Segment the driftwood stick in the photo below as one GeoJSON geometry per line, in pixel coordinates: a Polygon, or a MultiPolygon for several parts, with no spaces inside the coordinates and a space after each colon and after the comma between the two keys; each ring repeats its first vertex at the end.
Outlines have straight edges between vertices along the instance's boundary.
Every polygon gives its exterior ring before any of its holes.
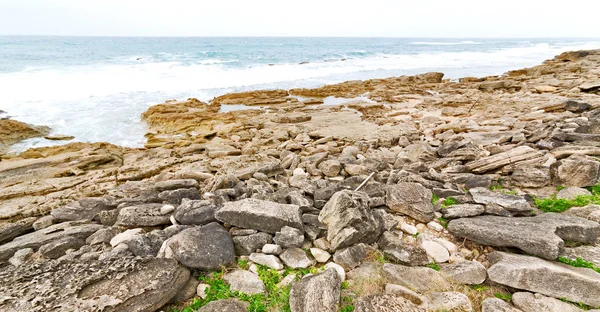
{"type": "Polygon", "coordinates": [[[359,186],[355,189],[355,191],[359,191],[373,176],[375,173],[376,172],[372,172],[359,186]]]}

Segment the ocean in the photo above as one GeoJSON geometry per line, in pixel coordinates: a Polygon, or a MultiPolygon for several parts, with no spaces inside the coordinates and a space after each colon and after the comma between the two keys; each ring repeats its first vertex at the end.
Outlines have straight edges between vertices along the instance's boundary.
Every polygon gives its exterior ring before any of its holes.
{"type": "MultiPolygon", "coordinates": [[[[509,70],[533,66],[564,51],[583,49],[600,48],[600,39],[441,39],[419,38],[275,38],[127,37],[38,37],[0,36],[0,110],[7,112],[0,116],[51,127],[53,134],[74,135],[74,141],[91,142],[103,141],[130,147],[143,147],[146,127],[139,117],[149,106],[171,99],[181,100],[193,97],[206,101],[224,93],[260,89],[304,87],[316,87],[348,80],[378,78],[416,74],[431,71],[442,71],[450,78],[473,76],[499,75],[509,70]]],[[[21,151],[31,147],[55,145],[64,143],[37,138],[24,141],[14,146],[12,151],[21,151]]]]}

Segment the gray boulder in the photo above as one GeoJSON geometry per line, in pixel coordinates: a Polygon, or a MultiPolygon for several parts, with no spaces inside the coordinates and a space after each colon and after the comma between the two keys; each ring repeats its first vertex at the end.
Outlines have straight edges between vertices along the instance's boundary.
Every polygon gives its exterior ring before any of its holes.
{"type": "Polygon", "coordinates": [[[247,312],[250,306],[249,302],[242,301],[238,299],[224,299],[222,300],[212,301],[198,310],[198,312],[226,312],[224,311],[231,312],[247,312]]]}
{"type": "Polygon", "coordinates": [[[386,205],[392,210],[409,216],[421,222],[427,223],[433,220],[435,216],[434,212],[434,208],[431,202],[432,198],[432,192],[428,189],[417,183],[407,182],[403,182],[388,187],[386,198],[386,205]]]}
{"type": "Polygon", "coordinates": [[[307,268],[313,265],[314,261],[310,259],[307,255],[305,251],[299,248],[289,248],[284,251],[279,257],[283,262],[287,266],[293,268],[307,268]]]}
{"type": "Polygon", "coordinates": [[[580,246],[571,248],[564,248],[564,249],[560,256],[568,258],[572,260],[576,260],[577,258],[581,258],[586,261],[594,263],[598,267],[600,267],[600,246],[584,245],[580,246]]]}
{"type": "Polygon", "coordinates": [[[555,260],[564,248],[564,240],[585,243],[594,243],[600,235],[600,224],[584,219],[563,214],[547,213],[534,217],[512,218],[496,216],[480,216],[472,218],[465,218],[450,221],[448,228],[451,233],[457,236],[468,239],[483,245],[502,247],[516,247],[530,254],[551,260],[555,260]]]}
{"type": "Polygon", "coordinates": [[[85,241],[79,238],[74,237],[70,236],[66,236],[59,239],[50,242],[46,244],[41,246],[38,251],[40,254],[46,258],[52,259],[56,259],[64,255],[67,250],[72,249],[76,250],[85,245],[85,241]]]}
{"type": "Polygon", "coordinates": [[[216,221],[215,213],[218,207],[209,201],[205,200],[197,200],[183,199],[180,205],[176,208],[175,213],[175,218],[180,224],[189,225],[204,225],[216,221]]]}
{"type": "Polygon", "coordinates": [[[429,303],[427,308],[431,311],[454,311],[469,312],[473,311],[472,304],[469,298],[465,294],[458,292],[435,292],[428,294],[429,303]]]}
{"type": "Polygon", "coordinates": [[[514,307],[505,301],[501,299],[497,298],[486,298],[482,303],[482,312],[524,312],[514,307]]]}
{"type": "Polygon", "coordinates": [[[37,218],[31,217],[32,218],[27,218],[19,220],[15,222],[0,223],[0,244],[11,241],[14,238],[27,233],[33,231],[33,225],[35,221],[36,223],[37,218]]]}
{"type": "Polygon", "coordinates": [[[0,291],[4,299],[0,301],[0,310],[5,311],[118,311],[151,312],[161,308],[187,283],[190,272],[171,259],[157,259],[125,257],[119,257],[104,261],[54,260],[21,265],[17,268],[10,266],[0,270],[0,291]]]}
{"type": "Polygon", "coordinates": [[[253,199],[245,199],[238,201],[225,203],[221,209],[216,212],[215,217],[221,222],[237,226],[242,228],[253,229],[273,234],[281,230],[284,226],[288,226],[302,230],[301,210],[298,206],[282,204],[251,198],[253,199]]]}
{"type": "Polygon", "coordinates": [[[572,215],[575,216],[583,218],[600,223],[600,205],[586,205],[588,206],[580,207],[573,207],[564,212],[564,214],[572,215]]]}
{"type": "Polygon", "coordinates": [[[589,156],[573,155],[565,159],[560,160],[551,165],[551,175],[556,184],[567,186],[574,186],[583,187],[597,185],[600,181],[600,162],[589,156]]]}
{"type": "Polygon", "coordinates": [[[235,260],[235,254],[233,242],[228,232],[222,226],[217,223],[210,223],[210,224],[185,230],[175,235],[165,242],[167,250],[165,256],[170,255],[186,267],[203,270],[217,270],[234,262],[235,260]]]}
{"type": "Polygon", "coordinates": [[[319,216],[319,221],[326,225],[328,229],[327,234],[327,239],[330,243],[333,250],[354,245],[360,243],[372,243],[377,240],[382,231],[382,226],[374,216],[371,211],[366,193],[349,191],[346,190],[335,193],[323,208],[319,216]]]}
{"type": "Polygon", "coordinates": [[[303,246],[304,241],[304,237],[303,232],[297,229],[288,226],[284,226],[280,231],[276,233],[273,240],[276,244],[281,246],[283,248],[289,248],[294,247],[299,248],[303,246]]]}
{"type": "Polygon", "coordinates": [[[149,233],[140,234],[136,235],[131,238],[124,241],[124,242],[129,248],[132,253],[137,256],[151,256],[156,257],[164,241],[168,238],[166,234],[161,230],[156,230],[149,233]]]}
{"type": "Polygon", "coordinates": [[[600,306],[600,297],[596,295],[600,293],[600,274],[591,269],[574,267],[562,263],[552,262],[529,256],[512,254],[501,252],[493,252],[488,257],[491,265],[488,270],[488,275],[490,280],[496,283],[519,289],[527,290],[556,298],[564,298],[573,302],[581,302],[593,306],[600,306]]]}
{"type": "Polygon", "coordinates": [[[117,235],[121,232],[120,231],[119,228],[115,227],[110,227],[112,228],[104,228],[97,231],[91,235],[86,239],[86,244],[90,245],[105,244],[109,244],[112,239],[117,235]]]}
{"type": "Polygon", "coordinates": [[[355,312],[390,312],[394,311],[411,312],[426,312],[427,310],[402,297],[393,295],[383,294],[376,294],[374,295],[370,295],[359,299],[355,304],[355,312]]]}
{"type": "Polygon", "coordinates": [[[77,201],[74,201],[64,206],[55,209],[51,211],[51,214],[57,222],[89,219],[93,219],[96,215],[102,211],[111,210],[116,208],[116,205],[104,198],[84,198],[77,201]]]}
{"type": "Polygon", "coordinates": [[[185,199],[197,200],[201,199],[201,196],[199,190],[195,188],[189,188],[185,189],[168,190],[160,192],[158,195],[159,200],[163,202],[168,204],[177,205],[181,204],[182,200],[185,199]]]}
{"type": "Polygon", "coordinates": [[[384,232],[379,241],[378,242],[379,247],[384,253],[384,255],[394,262],[410,266],[422,266],[427,264],[430,262],[427,254],[425,250],[419,247],[404,243],[399,236],[390,232],[384,232]]]}
{"type": "Polygon", "coordinates": [[[243,270],[236,270],[226,274],[222,277],[226,283],[230,285],[230,289],[234,291],[238,291],[250,295],[264,293],[265,291],[265,286],[263,282],[259,277],[259,276],[249,271],[243,270]]]}
{"type": "Polygon", "coordinates": [[[408,288],[420,293],[425,293],[433,291],[444,291],[450,289],[450,284],[441,273],[426,267],[411,267],[400,265],[385,263],[383,267],[383,274],[387,282],[400,285],[408,288]]]}
{"type": "Polygon", "coordinates": [[[516,307],[520,309],[524,312],[537,312],[541,311],[560,312],[579,312],[584,311],[573,305],[554,298],[547,297],[540,294],[535,294],[527,292],[517,292],[512,295],[512,302],[516,307]]]}
{"type": "Polygon", "coordinates": [[[583,188],[570,186],[572,187],[567,187],[561,190],[556,194],[556,198],[558,199],[562,199],[573,200],[580,196],[591,196],[592,194],[591,192],[583,188]]]}
{"type": "Polygon", "coordinates": [[[449,263],[445,263],[439,264],[442,274],[452,281],[459,284],[470,285],[475,285],[482,284],[486,280],[487,276],[487,271],[485,267],[479,262],[475,261],[458,261],[460,262],[449,263]]]}
{"type": "Polygon", "coordinates": [[[333,256],[333,261],[337,264],[341,266],[346,270],[350,270],[360,265],[366,256],[367,249],[365,244],[357,244],[357,245],[337,250],[333,256]]]}
{"type": "Polygon", "coordinates": [[[290,306],[292,312],[337,312],[341,288],[341,279],[335,269],[328,269],[324,272],[319,274],[306,277],[295,283],[291,287],[289,300],[290,306]]]}
{"type": "Polygon", "coordinates": [[[258,233],[245,236],[237,236],[233,237],[236,255],[242,256],[243,255],[247,256],[251,254],[264,247],[264,245],[271,243],[273,239],[273,235],[263,232],[258,233]]]}
{"type": "Polygon", "coordinates": [[[457,205],[452,205],[444,209],[443,208],[441,212],[444,218],[452,219],[477,216],[482,214],[485,212],[485,208],[483,205],[471,204],[461,204],[457,205]]]}
{"type": "Polygon", "coordinates": [[[199,184],[196,180],[192,179],[182,179],[178,180],[170,180],[157,182],[154,186],[156,190],[160,192],[170,190],[193,188],[199,189],[199,184]]]}
{"type": "Polygon", "coordinates": [[[142,204],[142,205],[126,207],[120,210],[115,225],[131,228],[142,227],[148,227],[171,224],[169,219],[170,215],[161,213],[161,209],[165,204],[142,204]]]}
{"type": "Polygon", "coordinates": [[[510,216],[511,215],[530,215],[533,209],[523,196],[504,194],[505,193],[494,192],[486,188],[478,187],[469,190],[474,202],[486,205],[486,212],[490,214],[494,214],[510,216]]]}
{"type": "Polygon", "coordinates": [[[263,265],[275,270],[280,270],[284,268],[284,267],[280,260],[276,256],[272,255],[268,255],[260,253],[253,253],[248,257],[251,261],[261,265],[263,265]]]}

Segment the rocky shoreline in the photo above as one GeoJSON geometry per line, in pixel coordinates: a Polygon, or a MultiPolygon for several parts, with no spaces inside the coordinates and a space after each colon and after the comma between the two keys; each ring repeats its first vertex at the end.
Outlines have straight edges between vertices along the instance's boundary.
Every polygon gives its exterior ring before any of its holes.
{"type": "MultiPolygon", "coordinates": [[[[206,104],[195,99],[152,106],[141,117],[150,125],[145,149],[124,148],[106,143],[75,143],[3,155],[0,170],[0,311],[433,311],[581,311],[600,307],[600,66],[600,50],[566,52],[536,67],[512,71],[499,77],[444,79],[442,73],[348,82],[311,89],[253,91],[223,95],[206,104]],[[228,111],[231,104],[246,109],[228,111]]],[[[0,132],[0,142],[6,147],[25,134],[0,132]]]]}

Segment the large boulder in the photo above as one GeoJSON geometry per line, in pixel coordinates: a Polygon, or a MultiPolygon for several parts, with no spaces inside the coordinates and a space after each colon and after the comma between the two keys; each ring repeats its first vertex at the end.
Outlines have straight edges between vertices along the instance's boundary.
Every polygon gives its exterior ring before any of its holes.
{"type": "Polygon", "coordinates": [[[281,230],[283,227],[288,226],[303,230],[300,206],[294,205],[281,204],[252,198],[238,201],[225,203],[223,207],[216,212],[215,216],[218,221],[239,227],[249,229],[253,229],[273,234],[281,230]]]}
{"type": "Polygon", "coordinates": [[[319,215],[319,221],[327,226],[327,239],[330,243],[333,250],[340,248],[348,247],[360,243],[372,243],[377,240],[382,231],[382,225],[377,218],[373,215],[369,205],[369,201],[368,196],[364,193],[345,190],[335,193],[323,208],[319,215]]]}
{"type": "Polygon", "coordinates": [[[216,221],[215,213],[218,207],[211,202],[206,200],[197,200],[183,199],[180,205],[176,208],[175,213],[175,218],[180,224],[191,225],[204,225],[216,221]]]}
{"type": "Polygon", "coordinates": [[[432,204],[432,192],[420,184],[411,182],[403,182],[388,187],[386,198],[386,205],[392,210],[409,216],[421,222],[427,223],[433,220],[435,216],[434,212],[434,208],[432,204]]]}
{"type": "Polygon", "coordinates": [[[551,174],[554,181],[558,185],[583,187],[597,185],[600,181],[600,162],[593,158],[588,156],[574,155],[558,161],[551,166],[551,174]]]}
{"type": "Polygon", "coordinates": [[[451,233],[457,236],[468,239],[483,245],[502,247],[516,247],[530,254],[551,260],[556,259],[563,249],[565,240],[584,243],[594,243],[600,235],[600,224],[582,218],[561,214],[547,213],[534,217],[513,218],[496,216],[480,216],[472,218],[465,218],[450,221],[448,228],[451,233]]]}
{"type": "Polygon", "coordinates": [[[173,257],[186,267],[195,269],[206,270],[217,270],[234,262],[235,258],[235,254],[233,242],[228,232],[219,224],[215,222],[201,227],[197,227],[185,230],[175,235],[165,242],[164,257],[173,257]]]}
{"type": "Polygon", "coordinates": [[[488,270],[488,275],[490,280],[496,283],[519,289],[527,290],[556,298],[564,298],[573,302],[581,302],[595,307],[600,305],[600,297],[596,294],[600,294],[600,274],[591,269],[574,267],[565,264],[543,260],[535,257],[499,252],[493,252],[488,257],[491,265],[488,270]]]}
{"type": "Polygon", "coordinates": [[[289,300],[290,306],[292,312],[337,312],[341,289],[341,278],[335,269],[330,268],[324,272],[319,274],[306,277],[295,283],[291,287],[289,300]]]}
{"type": "Polygon", "coordinates": [[[0,292],[3,298],[0,302],[0,311],[94,311],[115,312],[119,311],[152,312],[162,308],[189,280],[190,272],[171,259],[117,257],[105,261],[90,260],[52,260],[39,263],[23,264],[17,268],[10,266],[0,268],[0,292]]]}
{"type": "Polygon", "coordinates": [[[170,218],[170,214],[164,214],[164,208],[161,212],[161,208],[163,208],[164,204],[142,204],[142,205],[126,207],[120,210],[115,225],[132,228],[141,227],[148,227],[171,224],[170,218]]]}

